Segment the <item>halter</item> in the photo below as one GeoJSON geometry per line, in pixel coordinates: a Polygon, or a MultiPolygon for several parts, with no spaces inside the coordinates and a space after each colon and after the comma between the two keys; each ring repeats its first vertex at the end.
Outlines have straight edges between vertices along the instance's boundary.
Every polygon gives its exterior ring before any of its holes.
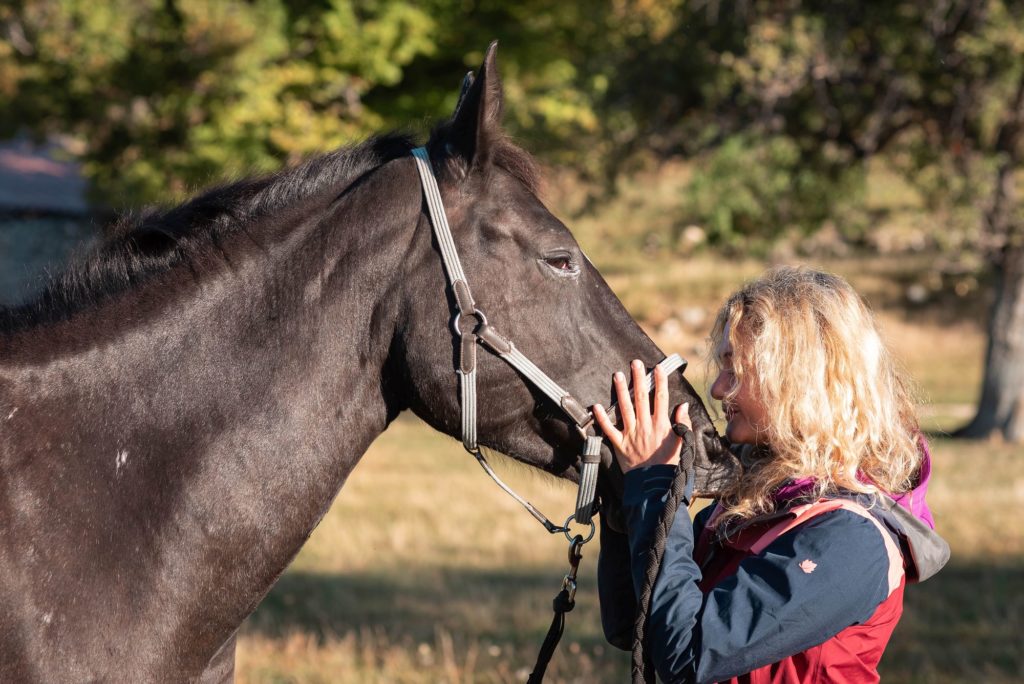
{"type": "MultiPolygon", "coordinates": [[[[458,255],[426,147],[419,147],[412,150],[428,207],[430,222],[439,246],[448,282],[454,294],[456,311],[450,324],[458,341],[457,373],[460,381],[461,429],[463,446],[478,462],[499,487],[517,501],[552,534],[562,532],[572,542],[569,530],[570,521],[592,526],[585,543],[594,535],[593,513],[601,454],[602,438],[595,433],[593,413],[540,369],[492,326],[474,301],[458,255]],[[514,368],[528,381],[552,400],[575,425],[584,440],[580,457],[580,476],[575,511],[561,526],[556,525],[501,480],[490,466],[477,440],[476,346],[478,342],[514,368]]],[[[668,374],[685,367],[687,362],[674,353],[657,364],[668,374]]],[[[653,379],[653,369],[646,379],[650,387],[653,379]]]]}

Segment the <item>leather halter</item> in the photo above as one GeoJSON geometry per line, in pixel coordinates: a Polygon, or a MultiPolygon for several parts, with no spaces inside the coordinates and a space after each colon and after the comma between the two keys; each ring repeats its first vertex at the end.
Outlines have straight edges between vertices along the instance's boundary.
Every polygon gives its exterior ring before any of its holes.
{"type": "MultiPolygon", "coordinates": [[[[573,520],[580,524],[592,526],[590,536],[594,533],[592,519],[601,454],[602,438],[595,433],[593,414],[524,355],[512,343],[489,324],[485,315],[475,304],[455,246],[431,163],[425,146],[412,150],[426,201],[431,225],[439,246],[448,282],[454,294],[456,311],[452,320],[452,329],[457,339],[458,351],[457,373],[460,381],[460,401],[462,413],[462,443],[499,487],[515,499],[551,533],[563,532],[569,539],[569,523],[573,520]],[[477,440],[476,346],[478,342],[513,367],[528,381],[547,396],[568,416],[584,439],[580,460],[580,479],[575,511],[562,526],[556,525],[502,481],[489,465],[477,440]]],[[[686,361],[674,353],[658,363],[669,374],[686,366],[686,361]]],[[[651,387],[653,370],[647,380],[651,387]]]]}

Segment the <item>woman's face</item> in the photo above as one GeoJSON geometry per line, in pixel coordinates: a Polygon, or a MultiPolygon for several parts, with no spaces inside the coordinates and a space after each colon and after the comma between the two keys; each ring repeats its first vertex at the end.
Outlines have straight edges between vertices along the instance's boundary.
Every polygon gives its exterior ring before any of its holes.
{"type": "Polygon", "coordinates": [[[723,336],[724,340],[720,355],[721,370],[711,387],[710,393],[713,398],[722,402],[722,408],[727,420],[726,436],[732,444],[766,444],[768,420],[765,409],[759,398],[753,395],[749,382],[739,385],[738,392],[731,398],[726,398],[738,382],[733,369],[733,358],[734,350],[730,339],[730,329],[727,323],[723,336]]]}

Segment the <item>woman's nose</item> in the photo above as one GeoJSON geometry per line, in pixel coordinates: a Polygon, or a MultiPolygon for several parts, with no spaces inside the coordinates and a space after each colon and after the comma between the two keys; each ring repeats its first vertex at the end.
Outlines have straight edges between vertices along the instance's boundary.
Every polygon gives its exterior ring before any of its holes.
{"type": "Polygon", "coordinates": [[[710,393],[711,397],[717,400],[721,400],[726,396],[728,389],[724,371],[720,371],[710,389],[710,393]]]}

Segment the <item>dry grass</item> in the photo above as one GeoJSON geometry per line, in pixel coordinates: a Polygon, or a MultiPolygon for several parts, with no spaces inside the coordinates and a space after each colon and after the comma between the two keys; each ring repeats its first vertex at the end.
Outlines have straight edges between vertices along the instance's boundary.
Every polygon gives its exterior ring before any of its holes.
{"type": "MultiPolygon", "coordinates": [[[[565,564],[565,539],[548,536],[531,518],[497,490],[456,443],[409,419],[394,425],[371,449],[294,565],[247,624],[239,646],[238,675],[245,682],[522,682],[550,620],[550,598],[556,593],[565,564]]],[[[954,562],[936,578],[908,592],[906,614],[882,667],[888,681],[1013,681],[1024,666],[1020,635],[1024,629],[1024,524],[1007,518],[1024,506],[1024,478],[1012,448],[938,440],[931,500],[941,527],[953,545],[954,562]]],[[[596,545],[586,547],[578,605],[569,618],[564,644],[553,661],[550,682],[624,682],[628,656],[602,643],[594,579],[596,545]]],[[[552,517],[567,514],[574,494],[567,486],[507,465],[502,473],[552,517]]]]}

